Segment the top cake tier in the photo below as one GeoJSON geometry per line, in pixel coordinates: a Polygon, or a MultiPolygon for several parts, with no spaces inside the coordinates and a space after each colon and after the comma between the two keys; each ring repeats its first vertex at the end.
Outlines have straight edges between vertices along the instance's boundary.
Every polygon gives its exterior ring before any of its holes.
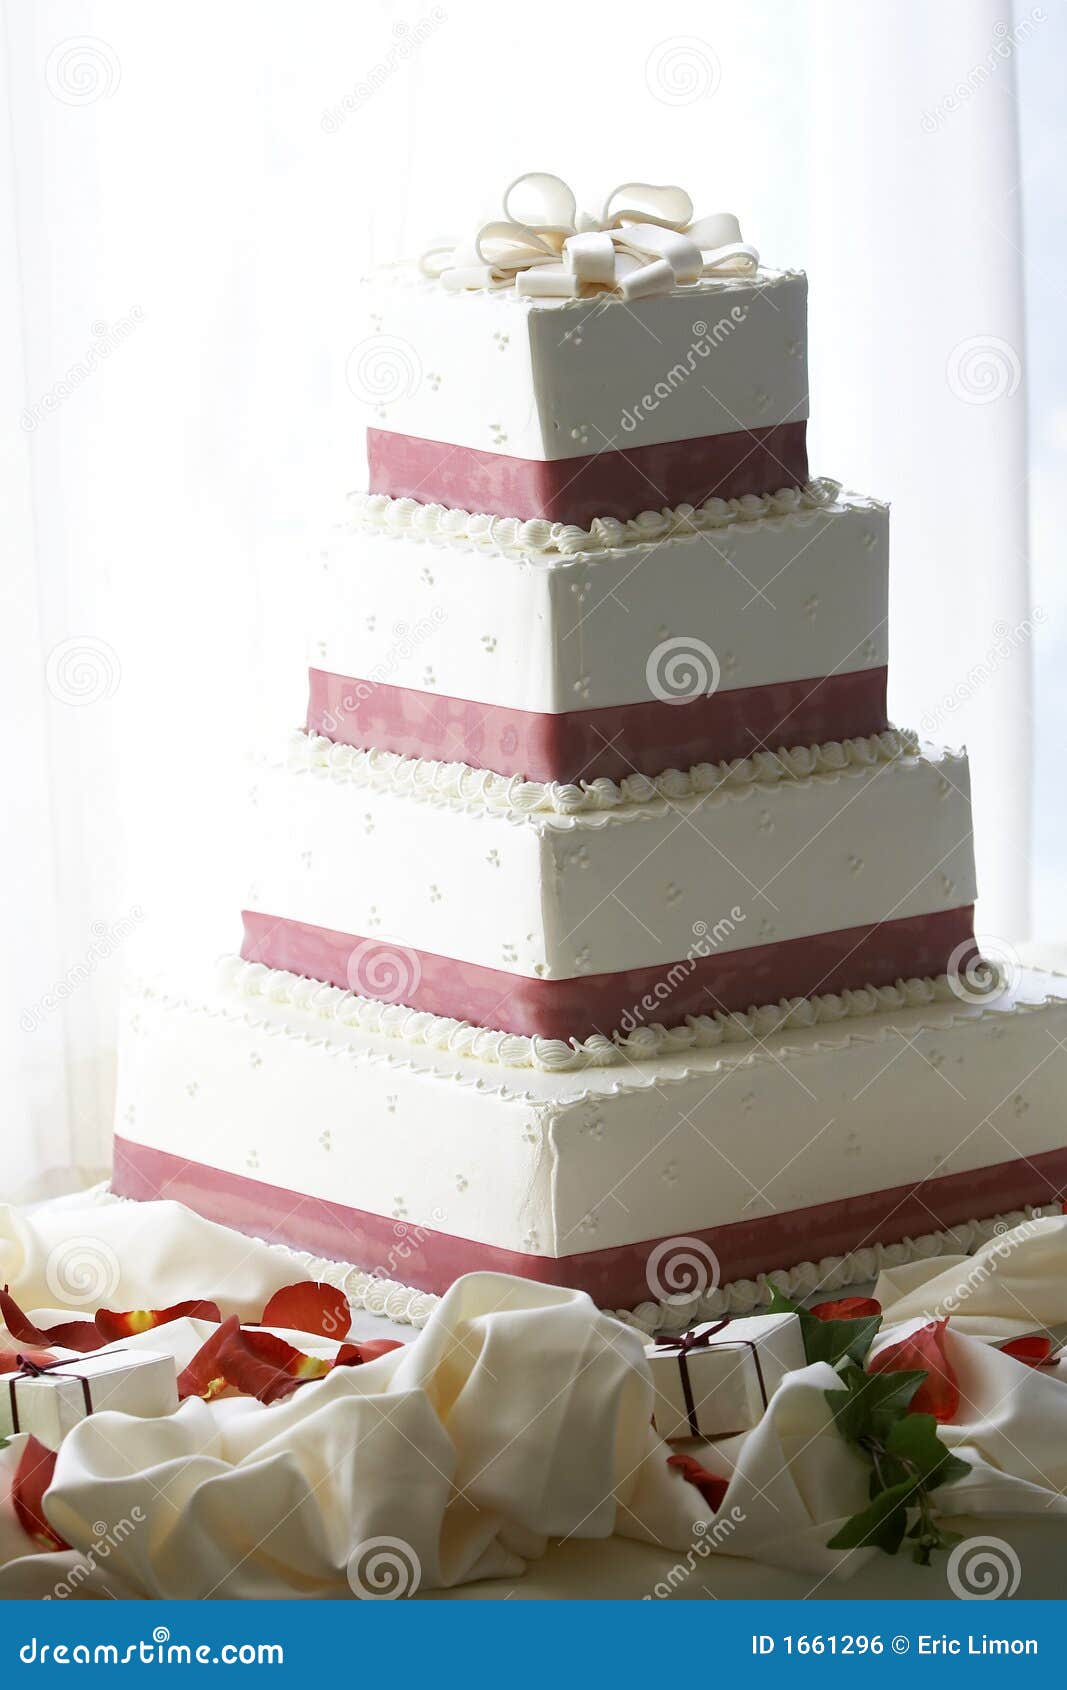
{"type": "Polygon", "coordinates": [[[348,376],[356,392],[379,398],[368,434],[369,485],[373,492],[523,519],[541,518],[586,526],[598,517],[628,518],[650,508],[765,493],[807,481],[806,279],[800,274],[759,271],[751,277],[710,278],[634,302],[607,292],[572,300],[528,298],[511,289],[451,291],[409,269],[387,271],[368,284],[371,335],[354,352],[348,376]]]}

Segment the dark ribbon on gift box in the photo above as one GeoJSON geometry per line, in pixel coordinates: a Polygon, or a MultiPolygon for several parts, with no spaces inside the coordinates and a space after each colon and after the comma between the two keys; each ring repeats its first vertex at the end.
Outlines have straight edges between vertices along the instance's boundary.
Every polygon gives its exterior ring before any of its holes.
{"type": "Polygon", "coordinates": [[[92,1415],[93,1409],[90,1381],[79,1374],[61,1371],[70,1365],[64,1357],[48,1363],[36,1363],[29,1357],[20,1354],[17,1358],[17,1371],[8,1377],[8,1387],[13,1434],[18,1434],[21,1429],[18,1409],[17,1388],[19,1381],[48,1375],[75,1380],[81,1385],[86,1415],[92,1415]]]}
{"type": "MultiPolygon", "coordinates": [[[[726,1317],[699,1333],[693,1330],[676,1337],[665,1336],[656,1339],[656,1348],[677,1352],[685,1408],[691,1434],[694,1438],[702,1436],[700,1429],[688,1363],[689,1353],[711,1346],[711,1341],[730,1325],[730,1317],[726,1317]]],[[[768,1407],[769,1399],[757,1344],[751,1339],[736,1338],[727,1340],[727,1345],[732,1344],[739,1348],[747,1348],[752,1355],[764,1410],[768,1407]]]]}

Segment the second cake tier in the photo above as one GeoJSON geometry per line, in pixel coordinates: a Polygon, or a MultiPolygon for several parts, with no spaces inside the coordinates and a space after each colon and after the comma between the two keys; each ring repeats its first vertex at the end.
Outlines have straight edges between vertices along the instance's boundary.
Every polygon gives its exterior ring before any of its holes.
{"type": "Polygon", "coordinates": [[[351,525],[323,555],[312,601],[308,727],[334,741],[472,765],[543,781],[625,777],[776,748],[881,732],[887,725],[888,510],[823,480],[759,499],[712,500],[700,509],[652,510],[627,523],[599,519],[588,529],[505,519],[369,495],[355,497],[351,525]]]}
{"type": "Polygon", "coordinates": [[[566,788],[505,779],[460,765],[420,762],[295,734],[288,768],[264,769],[254,791],[258,872],[245,914],[244,957],[373,997],[511,1033],[567,1040],[683,1022],[686,1016],[944,972],[970,941],[975,892],[968,771],[964,755],[919,746],[912,735],[881,735],[614,783],[566,788]]]}

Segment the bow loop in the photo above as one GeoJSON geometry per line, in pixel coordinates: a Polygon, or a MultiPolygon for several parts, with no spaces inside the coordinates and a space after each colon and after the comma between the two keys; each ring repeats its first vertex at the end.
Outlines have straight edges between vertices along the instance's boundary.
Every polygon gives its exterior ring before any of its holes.
{"type": "Polygon", "coordinates": [[[568,185],[555,175],[531,172],[517,178],[506,189],[503,200],[504,215],[509,221],[526,226],[531,229],[550,230],[554,233],[569,233],[575,230],[576,198],[568,185]]]}
{"type": "Polygon", "coordinates": [[[625,221],[656,224],[679,231],[691,223],[693,214],[692,200],[684,190],[677,186],[640,183],[626,183],[616,188],[606,199],[602,214],[602,224],[607,227],[618,227],[625,221]]]}

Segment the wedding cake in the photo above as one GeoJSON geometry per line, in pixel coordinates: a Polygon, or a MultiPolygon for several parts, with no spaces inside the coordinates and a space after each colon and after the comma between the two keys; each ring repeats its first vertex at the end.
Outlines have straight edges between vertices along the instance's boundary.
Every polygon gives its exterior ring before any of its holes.
{"type": "Polygon", "coordinates": [[[892,727],[886,716],[888,517],[886,505],[808,475],[805,277],[763,268],[731,216],[698,218],[681,190],[629,183],[589,218],[558,179],[532,175],[515,184],[470,251],[442,250],[374,277],[349,380],[374,403],[368,482],[316,572],[307,723],[254,781],[254,860],[241,949],[198,998],[147,986],[132,1004],[121,1067],[114,1188],[129,1197],[174,1196],[214,1219],[433,1292],[481,1266],[584,1289],[614,1308],[812,1262],[838,1283],[871,1271],[876,1245],[923,1253],[963,1222],[1058,1200],[1067,1172],[1063,1105],[1067,1002],[1058,982],[978,954],[967,758],[892,727]]]}

